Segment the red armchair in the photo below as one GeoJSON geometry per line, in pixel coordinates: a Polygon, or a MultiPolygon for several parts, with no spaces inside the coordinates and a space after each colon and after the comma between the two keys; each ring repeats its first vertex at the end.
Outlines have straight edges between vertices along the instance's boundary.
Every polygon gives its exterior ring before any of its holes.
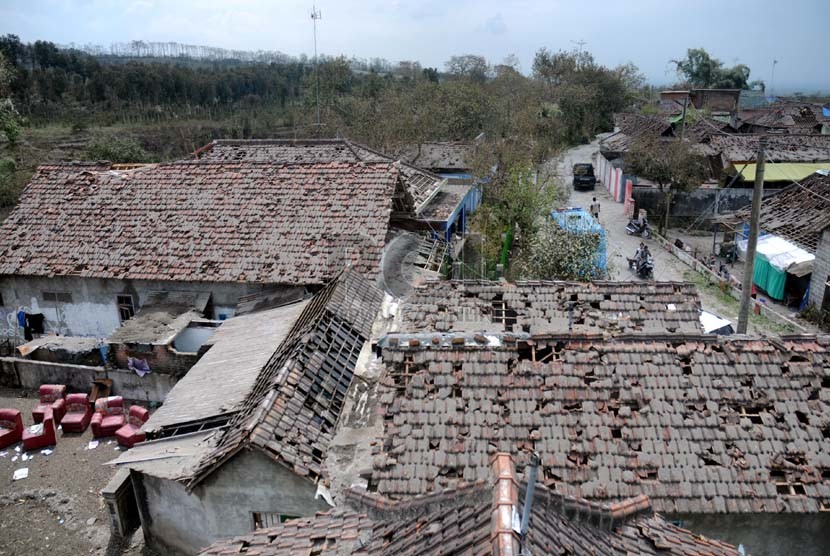
{"type": "Polygon", "coordinates": [[[21,411],[14,409],[0,409],[0,449],[5,448],[20,441],[23,433],[23,425],[21,411]]]}
{"type": "Polygon", "coordinates": [[[149,419],[149,410],[140,406],[134,405],[129,408],[128,422],[116,431],[117,440],[119,444],[128,448],[132,448],[136,444],[145,441],[145,434],[140,431],[141,426],[149,419]]]}
{"type": "Polygon", "coordinates": [[[61,420],[65,413],[66,409],[65,394],[66,396],[66,386],[62,385],[44,384],[39,387],[39,393],[40,403],[33,409],[32,414],[35,423],[41,423],[47,410],[51,408],[56,423],[60,424],[61,420]]]}
{"type": "Polygon", "coordinates": [[[25,428],[22,435],[23,446],[26,451],[34,450],[56,445],[56,434],[54,422],[54,417],[51,409],[47,409],[42,424],[42,430],[37,433],[32,433],[29,428],[25,428]]]}
{"type": "Polygon", "coordinates": [[[92,415],[88,395],[83,393],[69,394],[66,398],[66,412],[61,421],[61,425],[64,432],[79,433],[84,432],[89,425],[92,415]]]}
{"type": "Polygon", "coordinates": [[[124,411],[123,398],[119,396],[110,396],[112,397],[102,398],[95,401],[95,412],[92,417],[91,424],[94,438],[111,436],[126,423],[124,411]]]}

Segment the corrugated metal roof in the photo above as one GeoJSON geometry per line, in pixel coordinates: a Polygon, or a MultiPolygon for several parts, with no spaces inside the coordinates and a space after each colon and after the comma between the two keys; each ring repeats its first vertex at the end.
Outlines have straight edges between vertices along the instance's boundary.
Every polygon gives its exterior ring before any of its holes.
{"type": "MultiPolygon", "coordinates": [[[[830,169],[830,162],[823,163],[785,163],[765,164],[764,182],[781,181],[800,181],[810,176],[819,170],[823,170],[830,169]]],[[[756,174],[757,164],[746,164],[744,168],[742,164],[739,169],[743,178],[748,181],[754,181],[756,174]]]]}

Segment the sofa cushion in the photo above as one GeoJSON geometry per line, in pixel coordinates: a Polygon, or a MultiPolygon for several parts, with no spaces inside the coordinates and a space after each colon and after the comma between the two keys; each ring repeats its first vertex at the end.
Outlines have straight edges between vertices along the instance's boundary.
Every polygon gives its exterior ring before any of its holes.
{"type": "Polygon", "coordinates": [[[0,421],[0,430],[9,431],[13,431],[15,428],[15,423],[11,421],[2,420],[4,421],[0,421]]]}
{"type": "Polygon", "coordinates": [[[68,413],[63,417],[62,421],[62,425],[73,424],[78,424],[82,423],[87,415],[81,411],[76,413],[68,413]]]}
{"type": "Polygon", "coordinates": [[[124,423],[124,415],[109,415],[104,417],[101,423],[101,427],[105,429],[117,428],[122,426],[124,423]]]}

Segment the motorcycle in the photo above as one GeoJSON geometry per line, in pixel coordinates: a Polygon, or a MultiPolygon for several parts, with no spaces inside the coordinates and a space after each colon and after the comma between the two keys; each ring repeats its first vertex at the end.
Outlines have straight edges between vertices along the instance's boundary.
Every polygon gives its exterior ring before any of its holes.
{"type": "Polygon", "coordinates": [[[629,269],[635,272],[640,279],[647,280],[653,279],[653,273],[654,265],[653,258],[649,256],[644,260],[639,257],[631,258],[627,258],[629,265],[629,269]]]}
{"type": "Polygon", "coordinates": [[[641,236],[646,239],[652,238],[652,232],[647,220],[639,221],[641,220],[631,219],[626,227],[626,232],[630,235],[636,235],[641,236]]]}

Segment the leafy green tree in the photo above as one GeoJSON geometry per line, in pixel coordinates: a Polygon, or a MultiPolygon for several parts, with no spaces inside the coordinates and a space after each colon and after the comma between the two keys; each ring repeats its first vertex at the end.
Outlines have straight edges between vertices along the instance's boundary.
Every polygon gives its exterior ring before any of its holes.
{"type": "Polygon", "coordinates": [[[755,87],[763,87],[762,81],[749,82],[750,68],[742,63],[727,69],[720,60],[713,57],[703,48],[687,49],[686,58],[671,60],[675,66],[678,74],[693,86],[703,88],[749,89],[755,87]]]}
{"type": "Polygon", "coordinates": [[[17,142],[20,132],[20,117],[11,98],[9,98],[9,87],[12,80],[14,71],[11,65],[7,61],[2,52],[0,52],[0,130],[5,136],[8,141],[13,145],[17,142]]]}

